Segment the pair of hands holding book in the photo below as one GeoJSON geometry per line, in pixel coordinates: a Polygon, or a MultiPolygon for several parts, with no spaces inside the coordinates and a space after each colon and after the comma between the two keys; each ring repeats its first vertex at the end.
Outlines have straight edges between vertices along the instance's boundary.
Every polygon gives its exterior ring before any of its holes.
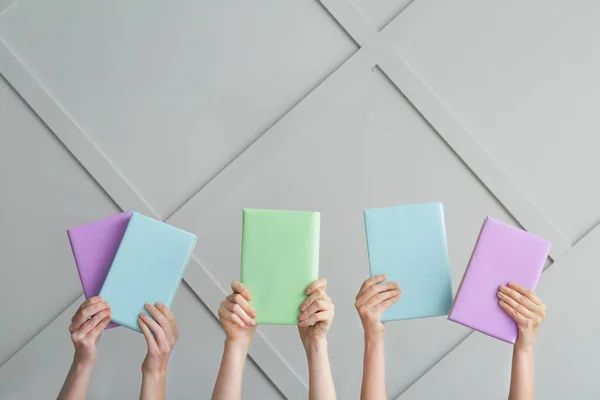
{"type": "MultiPolygon", "coordinates": [[[[178,330],[174,315],[168,307],[158,302],[156,305],[146,304],[145,308],[151,314],[153,318],[144,313],[140,314],[138,321],[147,343],[148,351],[142,365],[142,372],[146,374],[153,374],[160,375],[165,374],[170,353],[178,338],[178,330]]],[[[88,299],[81,304],[72,319],[69,329],[75,350],[74,361],[78,366],[92,366],[97,358],[97,345],[104,330],[111,320],[111,311],[110,306],[107,302],[103,302],[101,297],[97,296],[88,299]]]]}
{"type": "MultiPolygon", "coordinates": [[[[309,346],[324,341],[333,321],[335,307],[331,299],[326,293],[327,282],[324,278],[320,278],[309,285],[304,292],[308,296],[300,306],[300,311],[298,327],[300,337],[305,349],[309,346]]],[[[241,343],[246,349],[250,347],[256,330],[256,324],[254,320],[257,314],[249,302],[253,296],[240,281],[234,281],[231,286],[232,292],[221,304],[218,313],[221,323],[226,333],[227,340],[241,343]]]]}
{"type": "MultiPolygon", "coordinates": [[[[516,322],[518,329],[518,338],[515,344],[516,349],[532,350],[540,326],[545,316],[546,306],[534,292],[516,283],[511,282],[500,287],[497,293],[500,307],[516,322]]],[[[400,299],[401,291],[397,282],[383,282],[387,279],[385,275],[377,275],[366,280],[362,285],[356,298],[355,306],[359,314],[367,340],[379,340],[383,338],[385,332],[383,323],[379,321],[383,312],[400,299]]]]}

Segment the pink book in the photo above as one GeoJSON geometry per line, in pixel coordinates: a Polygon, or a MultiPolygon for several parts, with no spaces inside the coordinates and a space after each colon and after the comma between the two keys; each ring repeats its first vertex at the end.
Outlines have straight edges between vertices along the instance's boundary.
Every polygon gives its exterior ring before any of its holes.
{"type": "MultiPolygon", "coordinates": [[[[110,268],[132,214],[131,210],[87,224],[68,229],[67,232],[86,299],[98,295],[110,268]]],[[[112,328],[120,325],[111,322],[106,329],[112,328]]]]}
{"type": "Polygon", "coordinates": [[[449,313],[448,319],[509,343],[515,343],[517,336],[517,324],[499,307],[497,295],[498,288],[512,281],[535,291],[552,243],[530,233],[506,224],[492,218],[486,217],[470,260],[449,313]]]}

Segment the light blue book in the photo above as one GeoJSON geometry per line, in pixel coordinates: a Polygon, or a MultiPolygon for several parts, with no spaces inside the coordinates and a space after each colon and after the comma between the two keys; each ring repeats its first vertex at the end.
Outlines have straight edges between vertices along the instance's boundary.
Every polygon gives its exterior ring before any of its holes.
{"type": "Polygon", "coordinates": [[[142,332],[137,321],[141,312],[146,312],[144,307],[146,303],[154,304],[159,301],[170,307],[181,281],[184,272],[197,240],[195,235],[140,214],[133,212],[116,254],[99,295],[110,304],[112,311],[112,321],[137,331],[142,332]]]}
{"type": "Polygon", "coordinates": [[[382,274],[387,275],[387,281],[397,281],[402,291],[400,299],[383,313],[381,321],[399,320],[447,315],[452,303],[452,291],[443,207],[442,203],[427,203],[429,204],[408,205],[364,210],[366,234],[371,276],[382,274]]]}

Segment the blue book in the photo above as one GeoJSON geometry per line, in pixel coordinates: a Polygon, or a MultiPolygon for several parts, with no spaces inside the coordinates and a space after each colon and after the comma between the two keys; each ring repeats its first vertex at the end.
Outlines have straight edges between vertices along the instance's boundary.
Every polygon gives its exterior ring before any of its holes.
{"type": "Polygon", "coordinates": [[[164,223],[133,212],[109,271],[99,294],[104,300],[109,302],[112,310],[112,321],[137,331],[142,332],[137,321],[141,312],[146,312],[144,307],[146,303],[154,304],[159,301],[170,307],[181,281],[184,272],[197,240],[197,236],[164,223]]]}
{"type": "Polygon", "coordinates": [[[447,315],[452,303],[452,291],[443,207],[442,203],[427,203],[429,204],[409,205],[364,210],[366,235],[371,275],[387,274],[387,281],[397,281],[402,291],[400,299],[383,313],[381,321],[399,320],[447,315]]]}

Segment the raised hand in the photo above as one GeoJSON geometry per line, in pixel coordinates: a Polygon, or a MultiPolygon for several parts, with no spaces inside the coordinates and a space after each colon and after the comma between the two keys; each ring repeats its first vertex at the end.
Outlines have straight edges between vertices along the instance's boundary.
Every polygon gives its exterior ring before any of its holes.
{"type": "Polygon", "coordinates": [[[362,285],[356,297],[355,306],[361,319],[365,335],[365,338],[374,339],[382,339],[385,333],[384,327],[380,320],[382,313],[400,298],[401,290],[398,286],[398,282],[384,282],[387,276],[383,275],[376,275],[366,280],[362,285]]]}
{"type": "Polygon", "coordinates": [[[332,400],[336,398],[335,390],[328,355],[326,335],[331,327],[334,316],[334,306],[332,301],[326,293],[327,282],[323,277],[309,284],[305,291],[307,297],[300,307],[300,311],[298,328],[301,340],[304,346],[307,357],[309,373],[309,400],[332,400]]]}
{"type": "Polygon", "coordinates": [[[252,297],[248,289],[240,281],[234,281],[231,286],[233,292],[221,303],[218,313],[220,321],[226,334],[223,356],[212,396],[212,400],[241,400],[243,372],[248,351],[253,340],[256,330],[256,324],[254,320],[257,314],[249,302],[252,297]]]}
{"type": "Polygon", "coordinates": [[[311,342],[316,342],[325,339],[328,332],[332,324],[334,316],[334,305],[330,297],[326,294],[327,282],[324,278],[320,278],[309,285],[305,291],[307,297],[300,307],[301,314],[298,316],[299,321],[298,328],[301,339],[305,347],[311,342]]]}
{"type": "Polygon", "coordinates": [[[85,399],[93,367],[98,355],[97,347],[101,335],[111,319],[111,311],[108,303],[102,301],[100,297],[96,296],[88,299],[82,303],[72,318],[69,330],[75,350],[73,362],[60,392],[58,396],[58,400],[74,400],[85,399]]]}
{"type": "Polygon", "coordinates": [[[254,320],[257,314],[253,307],[249,304],[249,300],[252,298],[251,294],[245,286],[240,281],[234,281],[231,286],[233,292],[225,298],[218,311],[219,318],[225,332],[228,340],[235,341],[240,341],[249,347],[253,339],[256,329],[256,324],[254,320]]]}
{"type": "Polygon", "coordinates": [[[516,322],[518,329],[518,337],[515,346],[526,349],[532,349],[538,332],[542,322],[545,317],[546,309],[545,305],[534,292],[516,283],[512,282],[505,286],[501,286],[497,294],[500,307],[516,322]]]}
{"type": "Polygon", "coordinates": [[[179,336],[178,329],[174,315],[168,307],[161,303],[156,303],[156,305],[146,304],[145,307],[152,317],[149,316],[145,313],[141,313],[138,322],[147,343],[147,354],[142,364],[142,386],[140,394],[140,399],[146,400],[155,399],[164,399],[166,394],[166,379],[168,362],[173,348],[177,341],[179,336]]]}
{"type": "Polygon", "coordinates": [[[145,313],[141,313],[138,322],[146,340],[148,348],[147,354],[142,366],[143,373],[166,373],[167,366],[171,352],[178,339],[179,335],[178,329],[174,315],[168,307],[161,303],[157,303],[156,305],[146,304],[145,307],[152,317],[152,318],[145,313]]]}
{"type": "Polygon", "coordinates": [[[102,333],[111,320],[111,310],[108,302],[103,302],[101,297],[97,296],[88,299],[82,303],[72,318],[69,329],[75,350],[74,360],[81,363],[94,363],[97,358],[97,345],[100,339],[102,333]]]}

